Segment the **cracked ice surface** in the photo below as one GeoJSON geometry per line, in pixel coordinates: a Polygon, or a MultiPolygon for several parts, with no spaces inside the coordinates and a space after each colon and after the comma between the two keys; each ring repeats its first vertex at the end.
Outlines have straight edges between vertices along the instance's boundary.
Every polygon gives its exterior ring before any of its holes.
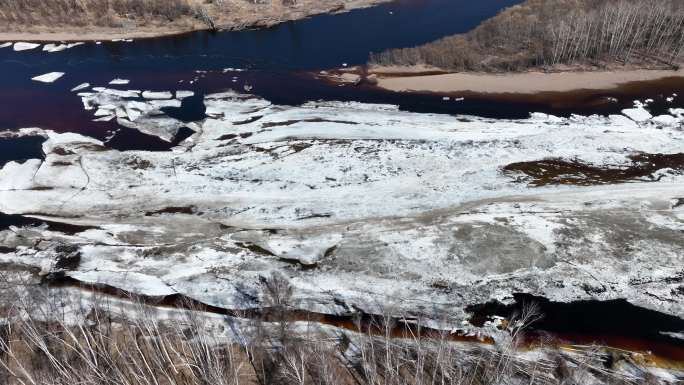
{"type": "MultiPolygon", "coordinates": [[[[661,169],[654,181],[588,186],[553,185],[533,188],[501,172],[506,164],[552,158],[577,159],[592,165],[618,167],[631,163],[629,156],[639,153],[681,153],[684,146],[681,125],[671,119],[637,122],[624,116],[559,118],[538,113],[522,121],[401,112],[395,106],[328,102],[308,103],[298,107],[277,106],[254,96],[230,92],[205,96],[208,119],[193,123],[196,133],[171,152],[118,152],[81,135],[25,130],[46,136],[45,159],[6,164],[0,173],[0,212],[24,214],[93,227],[71,235],[43,228],[21,228],[0,232],[1,243],[14,251],[0,255],[0,262],[28,264],[46,272],[55,271],[56,244],[77,244],[81,257],[80,265],[65,275],[149,295],[185,294],[207,304],[234,309],[260,306],[262,295],[259,278],[278,270],[292,283],[297,308],[336,314],[360,309],[376,314],[391,306],[403,314],[463,320],[465,306],[497,299],[507,303],[515,292],[526,292],[558,301],[625,298],[635,304],[679,316],[684,315],[683,280],[684,177],[675,169],[661,169]]],[[[141,92],[99,90],[82,94],[85,104],[136,125],[155,110],[154,101],[126,100],[122,93],[138,99],[141,92]]]]}

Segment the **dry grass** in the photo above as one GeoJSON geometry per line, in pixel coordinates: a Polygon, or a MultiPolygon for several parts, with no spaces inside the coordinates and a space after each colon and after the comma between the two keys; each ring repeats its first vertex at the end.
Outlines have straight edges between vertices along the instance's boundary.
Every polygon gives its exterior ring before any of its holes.
{"type": "Polygon", "coordinates": [[[27,40],[39,39],[56,40],[103,39],[107,37],[126,36],[152,36],[208,29],[233,30],[274,25],[284,21],[300,19],[311,15],[369,6],[390,0],[0,0],[0,32],[8,36],[20,36],[27,40]]]}
{"type": "MultiPolygon", "coordinates": [[[[90,298],[88,308],[64,313],[64,292],[14,283],[1,290],[5,299],[0,337],[0,384],[14,385],[237,385],[241,384],[282,385],[481,385],[518,384],[657,384],[647,375],[628,377],[616,374],[604,366],[600,352],[584,352],[580,355],[570,355],[550,348],[534,360],[520,357],[517,345],[527,325],[537,316],[532,307],[510,321],[509,338],[494,347],[457,344],[448,339],[448,334],[426,337],[418,333],[409,338],[391,338],[391,322],[378,321],[377,327],[387,332],[370,334],[345,332],[340,334],[322,333],[318,328],[304,328],[282,321],[273,323],[254,319],[237,332],[240,338],[229,340],[208,326],[206,315],[191,308],[180,311],[172,318],[162,317],[149,306],[140,303],[118,317],[106,299],[90,298]]],[[[288,305],[289,290],[284,280],[274,275],[267,283],[272,317],[288,305]]],[[[225,318],[226,328],[231,321],[225,318]]]]}
{"type": "Polygon", "coordinates": [[[425,64],[455,71],[518,71],[536,67],[545,67],[561,65],[603,66],[633,64],[650,67],[670,67],[681,60],[684,47],[684,4],[679,0],[654,0],[650,1],[626,0],[528,0],[521,5],[510,7],[467,34],[451,36],[416,48],[397,49],[371,55],[371,63],[383,65],[412,65],[425,64]]]}
{"type": "Polygon", "coordinates": [[[151,22],[165,22],[174,21],[184,18],[197,16],[196,8],[192,7],[188,0],[2,0],[0,4],[0,22],[18,25],[23,24],[64,25],[83,26],[91,24],[108,27],[120,27],[129,22],[135,22],[143,24],[151,22]]]}

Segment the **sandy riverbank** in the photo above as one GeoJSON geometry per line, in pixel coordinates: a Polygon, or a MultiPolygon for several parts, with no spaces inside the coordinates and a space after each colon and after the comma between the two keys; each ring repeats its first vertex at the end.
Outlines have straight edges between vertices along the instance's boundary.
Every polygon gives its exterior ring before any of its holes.
{"type": "MultiPolygon", "coordinates": [[[[130,19],[121,24],[126,27],[109,27],[85,20],[85,25],[57,25],[39,22],[29,25],[14,25],[10,24],[0,27],[0,42],[13,41],[41,42],[62,41],[92,41],[118,39],[152,38],[212,29],[208,24],[196,18],[182,17],[174,21],[162,20],[139,22],[130,19]]],[[[391,0],[351,0],[347,1],[333,0],[303,0],[298,2],[296,6],[285,6],[280,1],[267,4],[254,4],[244,1],[225,1],[220,4],[205,4],[194,0],[190,0],[191,4],[197,3],[202,4],[218,30],[240,30],[252,28],[267,28],[284,22],[298,20],[319,14],[342,13],[356,9],[369,7],[390,1],[391,0]]],[[[2,6],[0,6],[0,16],[2,13],[2,6]]]]}
{"type": "Polygon", "coordinates": [[[649,81],[673,77],[684,77],[684,70],[655,70],[639,69],[629,70],[558,72],[549,73],[535,72],[499,74],[471,73],[446,73],[438,74],[439,70],[422,67],[375,67],[368,72],[376,75],[378,87],[388,90],[399,92],[417,91],[443,93],[465,92],[488,93],[506,93],[529,94],[544,92],[563,92],[587,89],[587,90],[612,89],[631,82],[649,81]]]}

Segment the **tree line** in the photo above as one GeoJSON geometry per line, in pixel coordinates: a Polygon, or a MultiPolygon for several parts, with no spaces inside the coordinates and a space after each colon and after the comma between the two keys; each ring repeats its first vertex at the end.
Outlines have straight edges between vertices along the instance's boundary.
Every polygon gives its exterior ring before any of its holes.
{"type": "Polygon", "coordinates": [[[647,2],[636,0],[529,0],[522,4],[506,9],[493,18],[486,21],[469,33],[452,36],[414,48],[397,49],[371,54],[370,63],[384,65],[410,65],[425,64],[451,70],[507,71],[567,64],[576,64],[602,66],[620,64],[656,65],[676,66],[681,59],[684,47],[684,3],[680,0],[652,0],[647,2]]]}
{"type": "Polygon", "coordinates": [[[186,0],[30,0],[0,0],[0,21],[4,22],[6,26],[13,24],[30,25],[69,25],[80,26],[92,24],[111,27],[119,27],[118,23],[122,19],[173,21],[185,16],[196,17],[196,9],[186,0]]]}

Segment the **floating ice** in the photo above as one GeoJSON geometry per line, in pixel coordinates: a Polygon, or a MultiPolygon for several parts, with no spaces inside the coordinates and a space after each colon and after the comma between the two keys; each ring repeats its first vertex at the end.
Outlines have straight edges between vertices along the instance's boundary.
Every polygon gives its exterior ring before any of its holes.
{"type": "Polygon", "coordinates": [[[52,83],[62,77],[65,74],[62,72],[51,72],[39,76],[33,77],[32,80],[45,83],[52,83]]]}
{"type": "Polygon", "coordinates": [[[117,78],[112,80],[108,83],[111,85],[126,85],[130,83],[130,80],[126,79],[123,79],[117,78]]]}
{"type": "Polygon", "coordinates": [[[76,92],[87,88],[90,87],[90,83],[86,83],[88,82],[80,84],[79,85],[71,89],[71,92],[76,92]]]}
{"type": "Polygon", "coordinates": [[[194,96],[195,93],[192,91],[191,91],[180,90],[176,91],[176,99],[182,100],[183,99],[194,96]]]}
{"type": "Polygon", "coordinates": [[[142,93],[142,97],[146,99],[169,99],[173,98],[173,94],[172,93],[167,91],[159,92],[147,91],[143,91],[142,93]]]}
{"type": "Polygon", "coordinates": [[[2,43],[0,44],[0,48],[5,48],[9,47],[13,45],[13,43],[9,42],[5,42],[7,43],[2,43]]]}
{"type": "Polygon", "coordinates": [[[20,42],[16,42],[13,47],[14,51],[20,51],[31,50],[36,48],[40,46],[40,44],[34,43],[20,42]]]}
{"type": "Polygon", "coordinates": [[[85,44],[82,42],[76,42],[78,43],[60,44],[47,44],[43,47],[43,51],[46,51],[51,53],[54,52],[58,52],[78,46],[85,44]]]}

